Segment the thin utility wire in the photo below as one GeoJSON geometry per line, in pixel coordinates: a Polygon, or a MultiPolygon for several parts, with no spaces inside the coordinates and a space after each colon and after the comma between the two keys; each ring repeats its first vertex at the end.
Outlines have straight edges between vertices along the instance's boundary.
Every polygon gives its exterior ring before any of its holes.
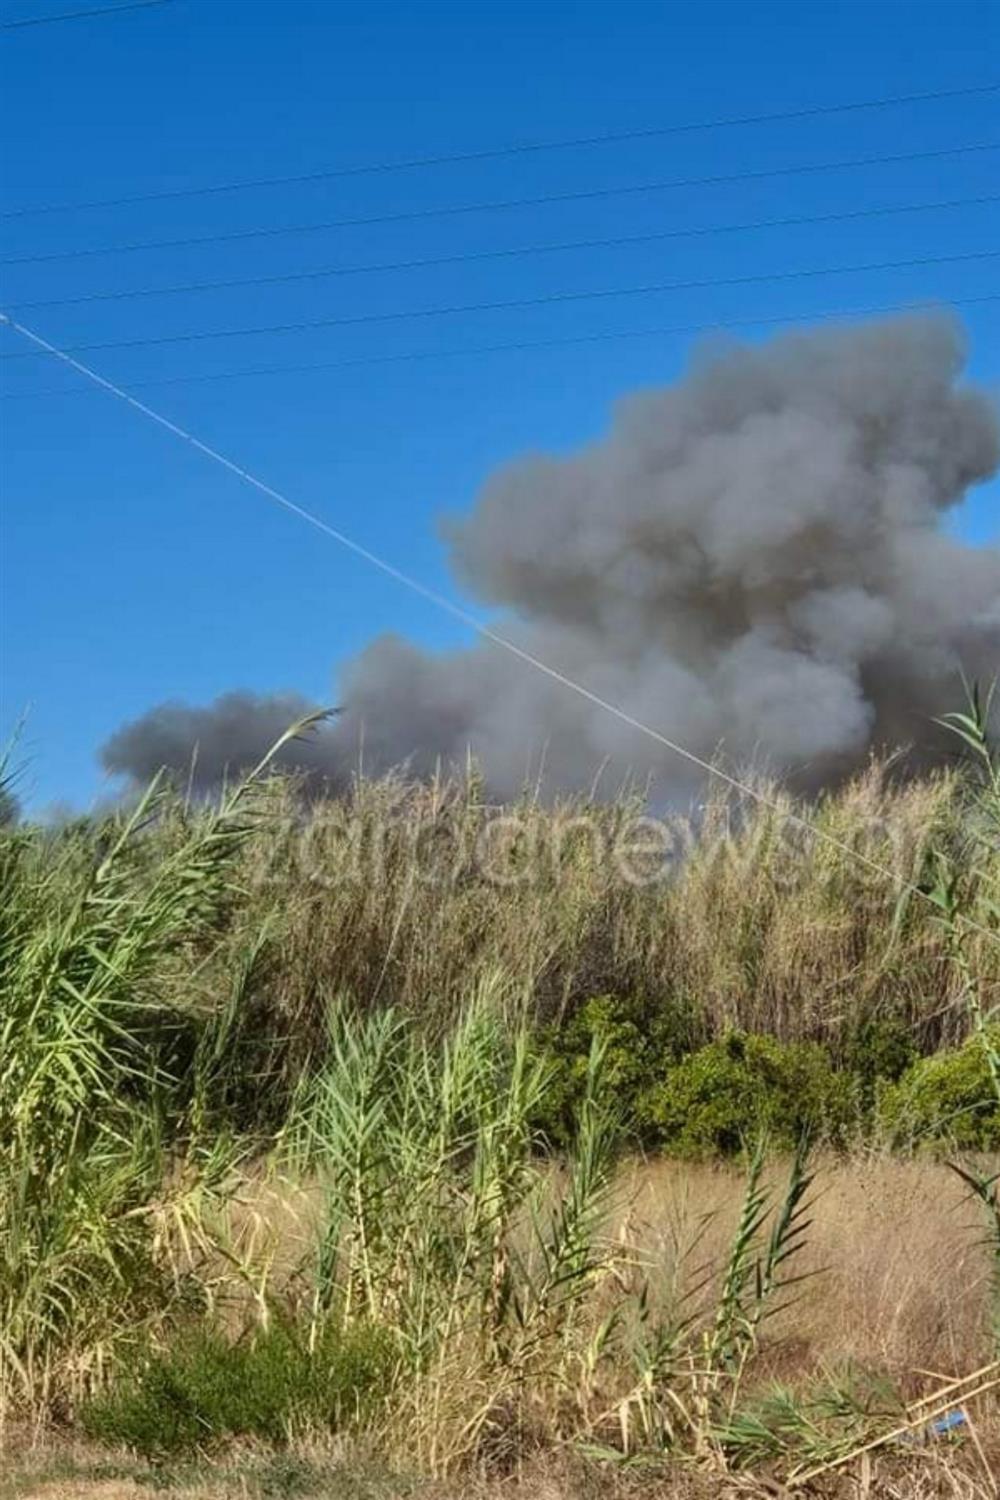
{"type": "Polygon", "coordinates": [[[238,242],[259,238],[317,233],[336,229],[418,221],[472,214],[596,200],[692,187],[725,185],[826,172],[942,159],[1000,149],[1000,142],[989,141],[911,152],[830,160],[693,177],[671,179],[509,199],[487,200],[403,210],[295,225],[268,225],[251,229],[159,240],[136,241],[8,257],[0,261],[3,266],[51,263],[90,257],[238,242]]]}
{"type": "MultiPolygon", "coordinates": [[[[315,373],[377,365],[458,359],[512,352],[535,351],[639,338],[705,334],[757,327],[773,327],[812,321],[900,314],[921,311],[940,311],[943,302],[924,299],[909,302],[807,311],[764,317],[596,332],[590,334],[445,349],[415,350],[355,357],[341,360],[267,366],[130,381],[130,389],[148,389],[237,379],[315,373]]],[[[0,391],[0,398],[11,401],[91,394],[87,386],[74,385],[15,392],[0,391]]],[[[947,307],[966,306],[1000,301],[1000,293],[947,299],[947,307]]]]}
{"type": "MultiPolygon", "coordinates": [[[[527,298],[475,302],[355,314],[302,321],[215,330],[198,329],[184,333],[66,345],[67,352],[81,353],[117,349],[130,349],[248,337],[281,335],[328,328],[378,324],[406,320],[419,320],[481,312],[508,311],[602,299],[651,295],[677,291],[760,284],[828,276],[925,267],[997,258],[1000,248],[977,251],[856,264],[805,268],[724,278],[699,278],[621,287],[559,292],[527,298]]],[[[20,351],[1,355],[0,362],[42,358],[40,351],[20,351]]]]}
{"type": "Polygon", "coordinates": [[[465,151],[351,164],[336,168],[322,168],[305,173],[223,181],[192,188],[173,189],[100,199],[24,206],[0,214],[3,219],[135,205],[264,188],[286,186],[372,174],[432,168],[452,164],[472,163],[512,156],[662,138],[671,135],[745,126],[797,121],[812,118],[995,93],[1000,89],[1000,83],[991,83],[797,108],[789,110],[716,118],[579,136],[528,141],[465,151]]]}
{"type": "MultiPolygon", "coordinates": [[[[898,890],[916,895],[939,910],[930,893],[773,799],[641,721],[498,632],[459,605],[302,506],[190,432],[5,313],[0,313],[0,321],[45,353],[57,359],[185,443],[386,576],[441,609],[485,639],[701,770],[786,820],[800,826],[818,840],[891,882],[898,890]]],[[[962,922],[997,943],[1000,937],[963,913],[962,922]]]]}
{"type": "Polygon", "coordinates": [[[403,260],[350,264],[244,278],[194,281],[163,286],[104,290],[71,296],[11,303],[12,310],[21,311],[113,301],[284,284],[354,275],[397,272],[500,259],[511,259],[571,251],[621,247],[722,234],[855,221],[875,217],[972,207],[1000,202],[1000,194],[988,194],[970,197],[923,202],[885,205],[814,215],[755,220],[717,225],[683,227],[635,234],[494,248],[477,251],[403,260]]]}
{"type": "Polygon", "coordinates": [[[131,2],[109,7],[101,7],[40,16],[32,18],[28,17],[0,22],[0,31],[5,31],[63,22],[102,17],[173,3],[173,0],[129,0],[131,2]]]}

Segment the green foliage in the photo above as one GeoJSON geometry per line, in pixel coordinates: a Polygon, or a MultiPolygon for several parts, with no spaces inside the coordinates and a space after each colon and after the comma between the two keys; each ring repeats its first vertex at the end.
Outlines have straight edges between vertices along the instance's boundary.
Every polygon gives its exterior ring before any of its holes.
{"type": "Polygon", "coordinates": [[[191,1022],[176,1002],[176,975],[193,973],[234,898],[237,858],[256,830],[254,774],[192,817],[157,778],[134,806],[55,834],[15,832],[0,836],[0,1288],[0,1402],[13,1394],[26,1399],[50,1381],[52,1368],[83,1342],[91,1359],[102,1360],[119,1340],[132,1344],[139,1320],[155,1318],[186,1296],[198,1237],[199,1197],[221,1183],[231,1154],[224,1136],[195,1139],[201,1071],[192,1064],[191,1022]],[[181,1244],[185,1269],[170,1263],[170,1244],[181,1244]]]}
{"type": "Polygon", "coordinates": [[[643,1122],[638,1111],[639,1100],[662,1080],[665,1069],[693,1045],[696,1019],[669,1001],[652,1002],[602,994],[589,999],[566,1020],[541,1029],[536,1043],[548,1067],[548,1081],[536,1122],[547,1142],[563,1148],[568,1142],[587,1086],[590,1054],[595,1042],[602,1047],[604,1056],[603,1085],[621,1116],[624,1129],[641,1135],[643,1122]]]}
{"type": "Polygon", "coordinates": [[[147,1457],[175,1454],[215,1445],[232,1437],[253,1437],[280,1446],[298,1429],[336,1430],[368,1413],[390,1391],[396,1363],[392,1342],[383,1331],[359,1325],[347,1333],[328,1326],[310,1348],[291,1324],[277,1324],[235,1343],[210,1327],[185,1331],[163,1351],[151,1354],[134,1377],[119,1379],[107,1392],[82,1404],[81,1424],[90,1437],[110,1445],[127,1447],[147,1457]]]}
{"type": "MultiPolygon", "coordinates": [[[[670,1017],[640,1021],[642,1010],[606,995],[589,1001],[565,1027],[545,1033],[545,1053],[552,1066],[552,1080],[543,1097],[540,1120],[547,1139],[562,1143],[586,1075],[588,1046],[598,1037],[606,1048],[606,1094],[641,1140],[682,1157],[730,1156],[763,1130],[777,1149],[792,1149],[804,1135],[842,1146],[862,1127],[878,1130],[898,1146],[939,1141],[963,1150],[992,1150],[1000,1147],[1000,1116],[982,1036],[973,1037],[965,1046],[921,1058],[911,1031],[896,1017],[873,1018],[861,1024],[849,1038],[838,1070],[825,1049],[814,1043],[784,1043],[771,1036],[735,1033],[681,1056],[677,1025],[670,1017]]],[[[993,1028],[985,1037],[995,1049],[1000,1043],[1000,1030],[993,1028]]]]}
{"type": "Polygon", "coordinates": [[[795,1458],[799,1469],[833,1461],[859,1447],[880,1429],[896,1427],[907,1415],[901,1396],[886,1379],[863,1369],[848,1365],[843,1371],[827,1371],[816,1385],[795,1389],[776,1384],[740,1403],[716,1433],[716,1439],[735,1468],[746,1469],[779,1459],[795,1458]]]}
{"type": "Polygon", "coordinates": [[[778,1149],[792,1149],[805,1136],[841,1141],[856,1111],[856,1090],[850,1076],[833,1072],[826,1050],[812,1043],[783,1044],[771,1037],[733,1032],[669,1067],[660,1083],[643,1097],[639,1108],[644,1127],[672,1154],[695,1157],[734,1154],[763,1131],[778,1149]]]}
{"type": "Polygon", "coordinates": [[[436,1430],[442,1388],[460,1350],[476,1351],[477,1384],[487,1393],[476,1412],[450,1439],[463,1455],[474,1446],[494,1404],[510,1400],[530,1382],[562,1384],[566,1365],[579,1357],[577,1330],[583,1310],[611,1269],[615,1254],[600,1241],[606,1215],[617,1123],[603,1078],[604,1051],[593,1045],[562,1190],[554,1196],[533,1120],[545,1092],[546,1067],[533,1052],[527,1022],[502,1017],[503,991],[487,987],[445,1037],[432,1042],[411,1018],[390,1010],[360,1018],[341,1005],[331,1012],[328,1057],[303,1093],[287,1134],[293,1169],[315,1173],[326,1190],[318,1237],[313,1304],[315,1318],[391,1324],[398,1335],[416,1406],[439,1459],[444,1440],[436,1430]]]}
{"type": "Polygon", "coordinates": [[[848,1037],[843,1056],[842,1068],[857,1079],[866,1110],[872,1107],[880,1082],[895,1082],[919,1058],[919,1050],[912,1028],[902,1018],[894,1016],[877,1016],[862,1021],[848,1037]]]}
{"type": "Polygon", "coordinates": [[[768,1220],[771,1215],[771,1196],[764,1184],[766,1141],[760,1136],[750,1155],[741,1216],[732,1240],[711,1336],[706,1343],[706,1364],[712,1373],[741,1371],[757,1339],[761,1323],[777,1295],[801,1279],[790,1274],[789,1264],[803,1247],[810,1222],[806,1217],[813,1176],[807,1169],[808,1149],[803,1139],[797,1148],[784,1195],[767,1233],[768,1220]]]}
{"type": "Polygon", "coordinates": [[[538,1045],[550,1073],[536,1121],[546,1141],[560,1147],[568,1142],[587,1076],[589,1048],[598,1040],[605,1050],[604,1086],[631,1137],[649,1148],[665,1147],[676,1155],[732,1155],[762,1129],[780,1149],[792,1149],[805,1132],[838,1145],[869,1124],[877,1093],[884,1083],[896,1081],[920,1055],[912,1029],[898,1016],[873,1017],[859,1023],[847,1037],[837,1070],[828,1051],[817,1044],[784,1042],[772,1036],[734,1032],[697,1050],[698,1018],[668,1002],[658,1004],[603,994],[587,1001],[567,1021],[540,1031],[538,1045]]]}
{"type": "MultiPolygon", "coordinates": [[[[993,1090],[991,1069],[982,1037],[975,1035],[961,1048],[942,1052],[914,1062],[897,1083],[879,1091],[878,1116],[881,1128],[893,1144],[900,1146],[940,1143],[954,1149],[985,1151],[1000,1149],[1000,1104],[993,1090]]],[[[1000,1032],[995,1029],[987,1035],[994,1048],[1000,1043],[1000,1032]]]]}

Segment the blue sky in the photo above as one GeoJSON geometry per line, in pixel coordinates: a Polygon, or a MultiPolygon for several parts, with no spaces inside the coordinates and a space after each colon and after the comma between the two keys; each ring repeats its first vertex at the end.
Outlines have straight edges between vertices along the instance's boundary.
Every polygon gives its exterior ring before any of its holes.
{"type": "MultiPolygon", "coordinates": [[[[565,450],[601,431],[619,394],[676,377],[693,344],[687,332],[560,344],[583,335],[814,315],[926,299],[974,299],[998,292],[996,262],[985,259],[793,278],[787,272],[972,254],[1000,247],[995,203],[232,289],[70,303],[90,294],[476,253],[487,250],[979,197],[999,191],[995,151],[449,216],[426,215],[441,206],[952,148],[1000,139],[999,95],[986,95],[236,192],[8,219],[3,257],[65,256],[4,267],[3,303],[56,344],[103,343],[673,281],[760,277],[756,282],[511,309],[94,351],[85,359],[375,551],[450,593],[436,517],[468,506],[491,468],[527,448],[565,450]],[[65,252],[413,212],[424,218],[162,249],[70,256],[65,252]],[[233,370],[340,363],[343,367],[236,377],[233,370]],[[550,347],[483,353],[483,345],[549,341],[550,347]]],[[[336,4],[316,0],[175,0],[143,11],[1,32],[6,210],[466,151],[523,141],[597,134],[988,83],[1000,42],[1000,12],[992,0],[868,0],[856,3],[546,4],[336,4]]],[[[100,793],[95,750],[120,722],[169,697],[203,702],[234,685],[335,698],[335,665],[380,630],[397,629],[431,645],[457,639],[456,626],[113,401],[36,358],[4,360],[2,614],[2,724],[30,705],[25,789],[36,806],[100,793]]],[[[965,307],[974,377],[1000,386],[1000,301],[965,307]]],[[[1000,490],[981,489],[953,523],[966,538],[986,544],[1000,536],[1000,490]]],[[[72,10],[72,0],[4,0],[2,20],[72,10]]],[[[26,348],[5,329],[0,355],[26,348]]]]}

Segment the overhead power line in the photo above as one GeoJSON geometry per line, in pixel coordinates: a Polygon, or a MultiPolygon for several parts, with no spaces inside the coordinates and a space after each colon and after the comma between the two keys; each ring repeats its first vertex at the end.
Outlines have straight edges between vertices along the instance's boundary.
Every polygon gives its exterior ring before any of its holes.
{"type": "MultiPolygon", "coordinates": [[[[214,195],[253,189],[296,185],[365,175],[432,168],[444,165],[480,162],[498,158],[661,138],[678,134],[754,125],[790,122],[819,117],[991,94],[1000,90],[998,81],[984,84],[802,107],[794,109],[714,118],[571,137],[552,138],[415,157],[356,163],[334,168],[322,168],[304,173],[222,181],[191,188],[180,188],[98,199],[25,206],[5,211],[0,217],[9,218],[99,209],[214,195]]],[[[147,0],[149,4],[165,0],[147,0]]]]}
{"type": "MultiPolygon", "coordinates": [[[[640,296],[668,292],[778,282],[789,280],[966,262],[999,257],[1000,249],[855,264],[804,268],[723,278],[698,278],[629,286],[558,292],[533,297],[404,309],[217,330],[200,330],[143,338],[67,344],[67,352],[76,353],[161,346],[171,344],[302,332],[323,328],[344,327],[483,312],[520,310],[534,307],[620,297],[640,296]]],[[[31,351],[0,355],[3,362],[41,357],[31,351]]]]}
{"type": "Polygon", "coordinates": [[[635,234],[513,246],[406,260],[359,263],[251,277],[185,282],[162,286],[104,290],[72,296],[11,303],[12,311],[35,310],[52,307],[284,284],[362,274],[397,272],[500,259],[510,259],[578,250],[613,248],[712,235],[853,221],[875,217],[963,208],[1000,202],[1000,193],[962,198],[880,206],[814,215],[755,220],[716,225],[681,227],[635,234]]]}
{"type": "Polygon", "coordinates": [[[130,0],[130,2],[114,6],[100,7],[32,17],[26,17],[0,22],[0,31],[14,30],[43,25],[108,16],[173,3],[173,0],[130,0]]]}
{"type": "MultiPolygon", "coordinates": [[[[399,351],[391,353],[366,355],[331,361],[270,365],[130,381],[130,389],[148,389],[241,379],[319,373],[363,367],[472,358],[512,352],[529,352],[626,340],[685,335],[691,336],[759,327],[767,327],[861,317],[897,315],[1000,302],[1000,293],[933,301],[927,299],[898,303],[802,311],[790,314],[640,328],[604,330],[587,334],[439,349],[399,351]]],[[[88,394],[88,388],[77,385],[0,393],[3,399],[13,401],[88,394]]]]}
{"type": "MultiPolygon", "coordinates": [[[[811,821],[724,770],[715,759],[706,759],[627,712],[622,706],[602,696],[509,638],[445,595],[393,563],[311,511],[181,426],[27,327],[0,312],[0,321],[40,350],[83,376],[95,387],[111,395],[306,524],[330,538],[349,553],[459,621],[483,639],[704,772],[812,834],[820,842],[885,878],[894,886],[935,905],[934,898],[924,889],[811,821]]],[[[967,916],[963,923],[997,943],[997,935],[967,916]]]]}
{"type": "Polygon", "coordinates": [[[9,266],[58,262],[97,256],[235,242],[261,238],[313,233],[335,229],[417,221],[471,214],[587,201],[691,187],[716,186],[833,171],[934,160],[998,150],[1000,143],[990,141],[922,151],[831,160],[694,177],[679,178],[517,198],[462,203],[343,218],[301,225],[271,225],[245,230],[45,252],[4,258],[0,265],[9,266]]]}

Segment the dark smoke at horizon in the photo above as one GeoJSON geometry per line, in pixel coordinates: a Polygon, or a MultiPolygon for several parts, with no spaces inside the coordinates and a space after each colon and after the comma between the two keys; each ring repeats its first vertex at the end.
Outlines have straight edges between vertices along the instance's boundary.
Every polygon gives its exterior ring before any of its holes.
{"type": "MultiPolygon", "coordinates": [[[[608,434],[569,457],[527,456],[503,468],[486,483],[471,513],[444,525],[456,576],[482,603],[500,608],[503,632],[532,654],[704,758],[722,751],[731,764],[757,758],[810,789],[840,778],[863,762],[873,747],[917,743],[932,753],[930,719],[958,702],[961,675],[990,679],[1000,663],[1000,549],[970,547],[945,533],[941,517],[1000,464],[1000,416],[987,393],[961,385],[965,343],[956,321],[938,314],[783,335],[760,347],[714,346],[698,353],[687,376],[671,387],[632,395],[618,405],[608,434]]],[[[493,644],[430,653],[394,635],[383,635],[341,668],[342,715],[280,759],[335,787],[360,764],[373,773],[407,763],[417,775],[474,755],[498,796],[516,792],[543,765],[547,787],[586,788],[600,766],[651,779],[663,797],[689,793],[698,781],[672,753],[493,644]]],[[[228,693],[203,709],[165,703],[117,731],[100,751],[106,770],[141,783],[163,765],[205,790],[259,759],[289,723],[313,705],[296,694],[228,693]]]]}

